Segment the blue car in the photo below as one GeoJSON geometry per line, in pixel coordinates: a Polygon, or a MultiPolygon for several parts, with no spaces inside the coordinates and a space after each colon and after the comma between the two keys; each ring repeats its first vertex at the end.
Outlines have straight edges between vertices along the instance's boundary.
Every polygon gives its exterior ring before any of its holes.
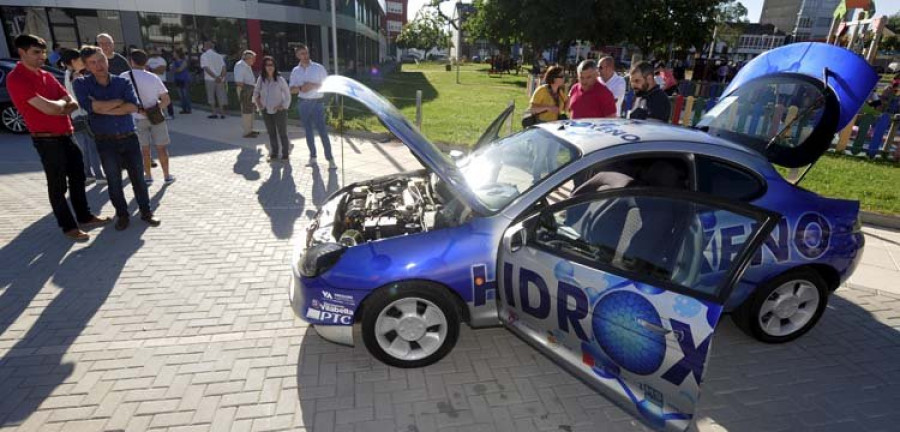
{"type": "Polygon", "coordinates": [[[791,168],[810,166],[827,150],[834,135],[851,121],[878,78],[862,58],[839,47],[803,42],[770,51],[744,66],[718,102],[694,128],[620,119],[569,120],[538,125],[502,138],[498,135],[512,109],[497,118],[468,155],[447,156],[421,135],[389,102],[347,77],[328,77],[321,90],[354,99],[369,107],[421,162],[425,169],[348,185],[331,196],[299,240],[293,257],[292,309],[325,339],[352,346],[355,323],[367,349],[379,360],[396,367],[419,367],[441,360],[456,344],[461,322],[475,328],[501,324],[655,428],[683,430],[691,423],[715,327],[726,312],[754,338],[771,343],[787,342],[809,331],[822,316],[830,294],[853,273],[863,249],[858,202],[821,197],[786,180],[773,165],[791,168]]]}

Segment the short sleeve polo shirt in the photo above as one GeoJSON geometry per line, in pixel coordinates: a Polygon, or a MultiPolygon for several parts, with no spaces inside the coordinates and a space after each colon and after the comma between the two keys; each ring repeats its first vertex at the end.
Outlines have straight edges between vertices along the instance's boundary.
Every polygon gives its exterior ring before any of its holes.
{"type": "Polygon", "coordinates": [[[21,113],[30,132],[34,133],[71,134],[73,130],[69,116],[63,115],[47,115],[27,102],[37,96],[41,96],[52,101],[56,101],[62,99],[68,95],[63,85],[59,83],[53,75],[44,70],[32,71],[19,62],[7,77],[6,84],[11,99],[17,110],[21,113]]]}

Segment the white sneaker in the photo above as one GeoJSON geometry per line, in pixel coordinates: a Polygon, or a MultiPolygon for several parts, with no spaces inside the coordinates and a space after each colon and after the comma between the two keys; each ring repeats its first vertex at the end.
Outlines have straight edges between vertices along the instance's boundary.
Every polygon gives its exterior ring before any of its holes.
{"type": "Polygon", "coordinates": [[[312,167],[317,165],[317,160],[315,157],[311,157],[306,165],[312,167]]]}
{"type": "Polygon", "coordinates": [[[331,160],[328,160],[329,165],[329,169],[335,169],[338,167],[333,159],[329,159],[331,160]]]}
{"type": "Polygon", "coordinates": [[[96,179],[93,177],[86,177],[85,181],[85,185],[90,185],[94,183],[95,183],[96,179]]]}
{"type": "Polygon", "coordinates": [[[108,182],[105,178],[104,179],[100,179],[96,180],[96,183],[99,185],[106,185],[108,182]]]}

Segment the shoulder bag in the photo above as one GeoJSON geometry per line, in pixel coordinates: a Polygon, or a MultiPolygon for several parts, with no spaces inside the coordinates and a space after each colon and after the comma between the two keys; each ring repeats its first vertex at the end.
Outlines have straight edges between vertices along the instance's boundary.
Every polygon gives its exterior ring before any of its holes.
{"type": "Polygon", "coordinates": [[[132,70],[129,70],[129,72],[139,104],[144,111],[147,118],[152,125],[157,125],[162,123],[165,121],[165,117],[159,104],[149,108],[144,107],[141,96],[139,92],[137,83],[132,70]]]}

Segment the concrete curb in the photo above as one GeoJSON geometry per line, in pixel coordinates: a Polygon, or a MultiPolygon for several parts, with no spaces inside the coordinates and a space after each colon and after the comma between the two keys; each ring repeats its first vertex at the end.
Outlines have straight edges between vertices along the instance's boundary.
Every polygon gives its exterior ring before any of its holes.
{"type": "Polygon", "coordinates": [[[860,214],[861,221],[865,224],[887,229],[900,230],[900,217],[884,215],[876,213],[861,211],[860,214]]]}

